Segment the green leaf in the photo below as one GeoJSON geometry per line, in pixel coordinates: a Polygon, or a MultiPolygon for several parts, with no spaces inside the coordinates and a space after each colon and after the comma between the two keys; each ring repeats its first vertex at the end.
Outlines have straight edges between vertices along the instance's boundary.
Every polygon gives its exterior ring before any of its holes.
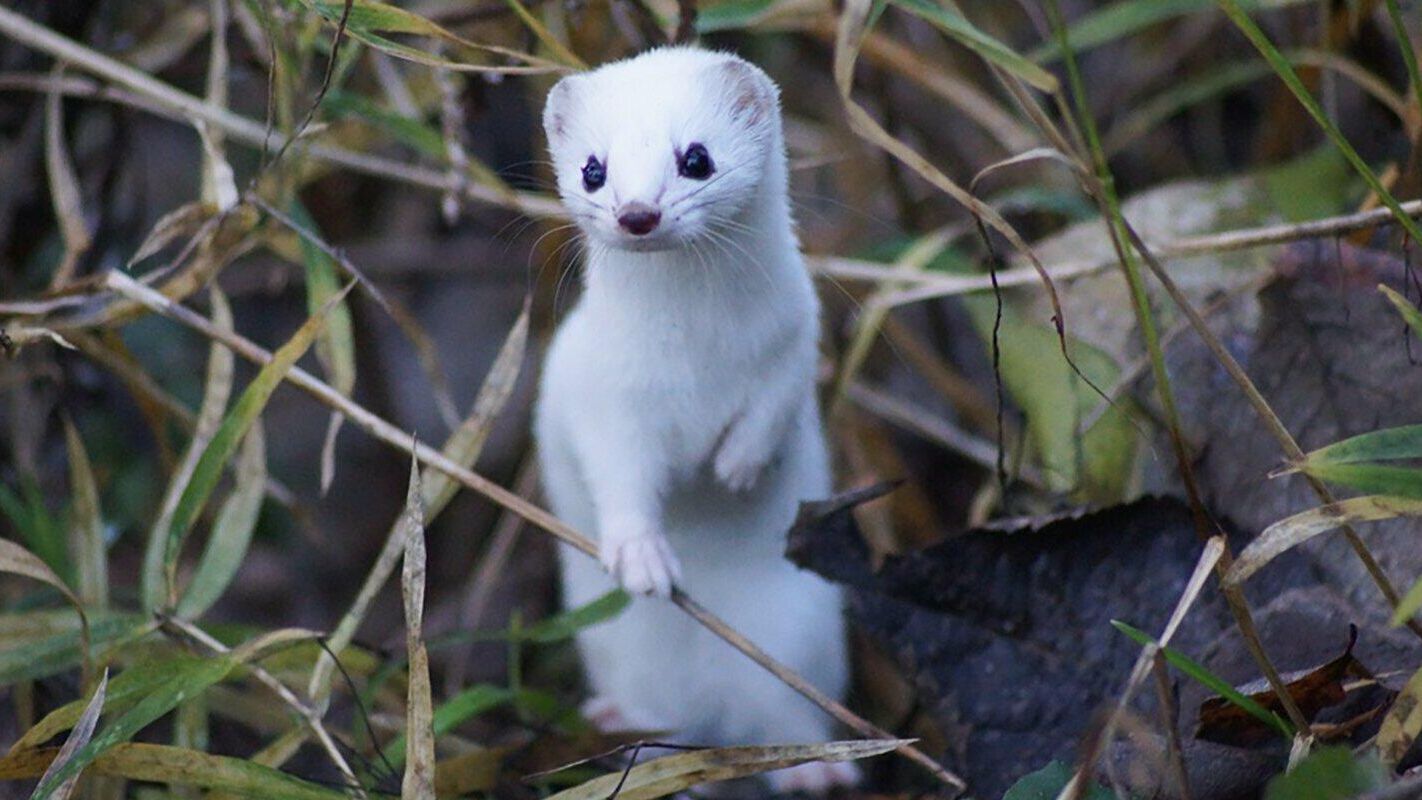
{"type": "MultiPolygon", "coordinates": [[[[1064,762],[1054,761],[1044,767],[1017,780],[1004,794],[1002,800],[1055,800],[1075,774],[1075,770],[1064,762]]],[[[1114,800],[1115,795],[1093,780],[1081,796],[1086,800],[1114,800]]]]}
{"type": "MultiPolygon", "coordinates": [[[[1137,455],[1138,438],[1122,399],[1116,408],[1108,408],[1084,435],[1079,430],[1080,423],[1104,401],[1076,374],[1061,354],[1056,332],[1047,325],[1031,323],[1009,306],[1004,308],[1000,338],[1002,375],[1005,388],[1027,417],[1027,434],[1047,485],[1058,491],[1071,491],[1088,500],[1103,503],[1119,501],[1126,493],[1137,455]]],[[[1069,339],[1070,352],[1080,371],[1099,387],[1109,387],[1117,378],[1121,369],[1108,354],[1079,340],[1069,339]]],[[[973,324],[985,344],[989,343],[995,316],[995,300],[989,295],[962,298],[973,324]]]]}
{"type": "Polygon", "coordinates": [[[245,436],[237,459],[235,487],[219,511],[209,539],[191,579],[177,606],[177,614],[186,619],[195,619],[205,613],[225,592],[241,566],[252,538],[265,494],[266,470],[264,435],[261,423],[258,419],[245,436]]]}
{"type": "Polygon", "coordinates": [[[1422,607],[1422,578],[1419,578],[1400,600],[1398,606],[1390,620],[1390,624],[1395,627],[1403,624],[1414,616],[1422,607]]]}
{"type": "Polygon", "coordinates": [[[381,107],[362,95],[342,90],[331,90],[325,100],[325,107],[332,116],[359,119],[384,132],[423,155],[433,159],[444,159],[446,155],[443,139],[439,131],[420,120],[381,107]]]}
{"type": "Polygon", "coordinates": [[[548,644],[570,639],[583,629],[616,617],[630,602],[630,596],[620,589],[616,589],[584,605],[550,616],[531,626],[519,629],[509,637],[517,641],[543,644],[548,644]]]}
{"type": "MultiPolygon", "coordinates": [[[[1083,15],[1068,27],[1068,36],[1074,50],[1079,53],[1139,32],[1153,25],[1190,14],[1208,10],[1213,7],[1213,0],[1124,0],[1098,8],[1083,15]]],[[[1061,58],[1062,53],[1057,42],[1053,41],[1030,53],[1028,57],[1036,62],[1050,62],[1061,58]]],[[[1278,7],[1305,2],[1305,0],[1270,0],[1269,6],[1278,7]]],[[[1242,3],[1246,8],[1255,8],[1265,4],[1255,0],[1242,3]]]]}
{"type": "Polygon", "coordinates": [[[106,552],[97,485],[89,458],[79,433],[71,420],[66,417],[64,421],[65,440],[69,466],[72,503],[70,524],[71,528],[71,547],[75,557],[77,577],[77,594],[86,607],[102,609],[108,606],[108,576],[106,552]]]}
{"type": "Polygon", "coordinates": [[[1311,464],[1306,462],[1299,467],[1304,472],[1327,482],[1347,487],[1368,494],[1385,495],[1410,499],[1422,500],[1422,469],[1371,464],[1311,464]]]}
{"type": "MultiPolygon", "coordinates": [[[[80,629],[76,628],[32,638],[17,639],[9,638],[0,647],[0,686],[48,677],[73,668],[83,660],[82,634],[80,629]]],[[[121,640],[145,634],[151,627],[144,618],[133,615],[115,615],[91,620],[91,645],[96,648],[121,640]]]]}
{"type": "Polygon", "coordinates": [[[1380,285],[1379,289],[1396,308],[1417,337],[1422,338],[1422,312],[1405,297],[1388,287],[1380,285]]]}
{"type": "MultiPolygon", "coordinates": [[[[446,733],[464,722],[508,703],[514,698],[514,692],[506,688],[485,684],[481,684],[463,690],[434,710],[432,727],[436,736],[446,733]]],[[[391,764],[396,769],[402,768],[405,762],[406,736],[401,733],[389,742],[384,749],[391,764]]]]}
{"type": "MultiPolygon", "coordinates": [[[[1227,682],[1212,673],[1202,665],[1189,657],[1169,647],[1160,647],[1161,652],[1170,664],[1201,684],[1277,731],[1287,740],[1293,740],[1293,728],[1287,721],[1240,692],[1227,682]]],[[[1150,635],[1118,620],[1112,620],[1111,625],[1141,645],[1158,644],[1150,635]]]]}
{"type": "Polygon", "coordinates": [[[988,61],[1014,74],[1033,86],[1045,92],[1056,92],[1059,82],[1054,76],[978,28],[959,12],[939,5],[931,0],[890,0],[891,3],[931,23],[988,61]]]}
{"type": "Polygon", "coordinates": [[[1305,457],[1305,465],[1326,465],[1417,458],[1422,458],[1422,425],[1411,425],[1378,430],[1355,436],[1310,452],[1305,457]]]}
{"type": "MultiPolygon", "coordinates": [[[[171,477],[148,535],[142,568],[141,587],[143,610],[152,613],[167,603],[164,566],[168,536],[178,504],[191,482],[198,462],[220,425],[231,393],[234,370],[234,354],[221,343],[215,341],[210,345],[201,400],[191,437],[181,461],[171,477]]],[[[209,290],[212,324],[221,331],[231,332],[233,325],[230,306],[221,290],[214,285],[209,290]]]]}
{"type": "Polygon", "coordinates": [[[0,484],[0,510],[24,539],[26,545],[58,575],[67,580],[71,579],[74,571],[70,561],[63,527],[45,506],[43,494],[32,476],[24,474],[20,481],[20,494],[16,494],[10,486],[0,484]]]}
{"type": "Polygon", "coordinates": [[[1265,789],[1264,800],[1344,800],[1355,797],[1369,790],[1383,786],[1386,780],[1386,771],[1374,757],[1355,758],[1349,748],[1333,746],[1318,749],[1296,765],[1292,770],[1271,780],[1265,789]]]}
{"type": "Polygon", "coordinates": [[[695,26],[698,33],[703,34],[749,28],[759,21],[775,4],[775,0],[727,0],[702,7],[698,9],[695,26]]]}
{"type": "Polygon", "coordinates": [[[209,443],[198,461],[191,480],[179,500],[169,529],[164,561],[166,573],[171,576],[175,573],[182,538],[194,524],[221,477],[224,468],[276,389],[292,366],[309,348],[322,329],[329,313],[339,303],[354,284],[350,284],[332,297],[298,329],[291,339],[274,353],[271,361],[263,367],[244,391],[209,443]]]}
{"type": "MultiPolygon", "coordinates": [[[[125,711],[141,698],[151,694],[174,676],[191,671],[198,663],[208,660],[196,656],[178,655],[173,657],[142,660],[114,677],[109,683],[103,705],[104,714],[113,714],[125,711]]],[[[85,707],[84,701],[76,700],[52,711],[22,735],[11,748],[11,752],[40,747],[55,736],[74,726],[80,719],[85,707]]]]}
{"type": "MultiPolygon", "coordinates": [[[[348,305],[342,300],[333,300],[339,289],[337,262],[308,236],[298,236],[305,272],[308,312],[314,316],[329,303],[334,302],[325,325],[317,337],[316,352],[329,384],[343,395],[350,395],[356,379],[355,355],[351,315],[348,305]]],[[[340,412],[332,412],[321,452],[320,465],[320,487],[323,494],[328,490],[334,476],[334,450],[338,434],[345,418],[340,412]]],[[[315,221],[298,200],[292,199],[290,215],[300,226],[315,236],[320,236],[315,221]]]]}
{"type": "Polygon", "coordinates": [[[48,791],[84,769],[97,756],[116,744],[127,741],[139,732],[169,712],[181,702],[223,679],[238,663],[230,654],[196,661],[170,673],[169,678],[151,693],[143,697],[124,713],[112,721],[91,741],[77,752],[72,760],[36,789],[35,798],[45,797],[48,791]]]}

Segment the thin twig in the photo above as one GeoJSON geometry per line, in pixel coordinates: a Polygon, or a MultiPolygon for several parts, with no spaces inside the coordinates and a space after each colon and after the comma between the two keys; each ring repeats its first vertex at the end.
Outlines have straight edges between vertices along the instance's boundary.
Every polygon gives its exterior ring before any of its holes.
{"type": "MultiPolygon", "coordinates": [[[[362,798],[367,796],[363,788],[333,739],[326,729],[318,712],[262,667],[250,662],[246,667],[256,679],[275,693],[280,699],[297,713],[315,736],[334,764],[349,784],[348,788],[362,798]]],[[[218,654],[229,653],[229,648],[189,621],[173,616],[164,616],[161,620],[162,626],[172,628],[218,654]]]]}
{"type": "MultiPolygon", "coordinates": [[[[1328,237],[1376,227],[1394,220],[1394,214],[1387,207],[1303,222],[1255,227],[1177,239],[1156,244],[1154,250],[1158,257],[1165,260],[1237,251],[1307,239],[1328,237]]],[[[956,276],[888,269],[882,263],[830,256],[811,257],[806,260],[817,272],[839,279],[911,283],[915,287],[886,297],[884,302],[896,305],[944,296],[990,291],[993,285],[988,275],[956,276]]],[[[1053,279],[1065,279],[1095,273],[1120,263],[1113,256],[1055,264],[1046,270],[1053,279]]],[[[1041,276],[1031,267],[1014,267],[998,273],[998,283],[1004,287],[1030,285],[1039,282],[1041,276]]],[[[1402,203],[1403,210],[1413,217],[1422,217],[1422,199],[1402,203]]]]}
{"type": "MultiPolygon", "coordinates": [[[[593,541],[545,510],[492,481],[460,465],[355,402],[300,367],[291,368],[284,379],[342,415],[359,428],[518,515],[586,555],[596,557],[597,550],[593,541]]],[[[810,684],[803,677],[775,659],[678,588],[673,590],[672,601],[698,622],[844,724],[871,738],[895,738],[890,734],[857,715],[810,684]]],[[[116,270],[108,273],[104,282],[109,288],[224,345],[242,357],[260,365],[268,364],[273,355],[237,333],[225,331],[211,324],[209,320],[116,270]]],[[[912,745],[902,745],[897,752],[924,767],[942,781],[960,791],[966,786],[962,780],[912,745]]]]}
{"type": "Polygon", "coordinates": [[[1165,730],[1169,762],[1176,781],[1176,796],[1182,800],[1192,800],[1189,777],[1184,761],[1183,752],[1178,730],[1178,715],[1168,678],[1163,654],[1157,653],[1153,661],[1153,668],[1162,726],[1165,730]]]}

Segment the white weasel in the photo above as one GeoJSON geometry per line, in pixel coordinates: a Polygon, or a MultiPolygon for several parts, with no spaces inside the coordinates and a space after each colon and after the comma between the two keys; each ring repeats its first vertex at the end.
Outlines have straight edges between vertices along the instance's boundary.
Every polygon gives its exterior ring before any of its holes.
{"type": "MultiPolygon", "coordinates": [[[[685,588],[745,635],[834,697],[845,691],[847,664],[839,590],[784,560],[784,537],[802,500],[828,496],[832,482],[814,389],[818,334],[818,302],[792,227],[777,87],[761,70],[730,54],[681,47],[660,49],[558,81],[548,96],[543,116],[561,197],[587,242],[583,297],[557,333],[546,358],[535,424],[545,489],[555,513],[581,530],[597,533],[603,569],[579,554],[563,554],[564,603],[582,605],[620,584],[633,593],[666,596],[674,583],[685,588]]],[[[826,741],[832,729],[823,712],[662,599],[637,597],[620,618],[585,631],[577,641],[596,697],[589,705],[604,724],[674,731],[687,742],[735,744],[826,741]]],[[[775,788],[819,790],[857,778],[852,764],[812,763],[770,775],[775,788]]]]}

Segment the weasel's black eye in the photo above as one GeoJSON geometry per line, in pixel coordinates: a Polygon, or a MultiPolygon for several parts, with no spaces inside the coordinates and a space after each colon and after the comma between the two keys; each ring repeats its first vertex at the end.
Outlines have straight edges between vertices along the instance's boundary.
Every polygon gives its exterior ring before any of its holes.
{"type": "Polygon", "coordinates": [[[702,144],[692,143],[682,155],[678,164],[678,171],[681,176],[697,180],[705,180],[713,174],[715,167],[707,150],[702,144]]]}
{"type": "Polygon", "coordinates": [[[594,156],[590,156],[582,169],[583,187],[589,192],[594,192],[606,183],[606,170],[603,164],[594,156]]]}

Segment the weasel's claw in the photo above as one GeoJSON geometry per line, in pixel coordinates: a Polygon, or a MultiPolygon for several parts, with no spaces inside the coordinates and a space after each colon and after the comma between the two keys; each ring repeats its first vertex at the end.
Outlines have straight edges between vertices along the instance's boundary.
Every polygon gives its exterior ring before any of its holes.
{"type": "Polygon", "coordinates": [[[633,537],[605,542],[601,545],[600,559],[604,566],[627,591],[637,594],[650,594],[665,598],[670,596],[673,584],[681,579],[681,568],[665,537],[657,534],[633,537]]]}

